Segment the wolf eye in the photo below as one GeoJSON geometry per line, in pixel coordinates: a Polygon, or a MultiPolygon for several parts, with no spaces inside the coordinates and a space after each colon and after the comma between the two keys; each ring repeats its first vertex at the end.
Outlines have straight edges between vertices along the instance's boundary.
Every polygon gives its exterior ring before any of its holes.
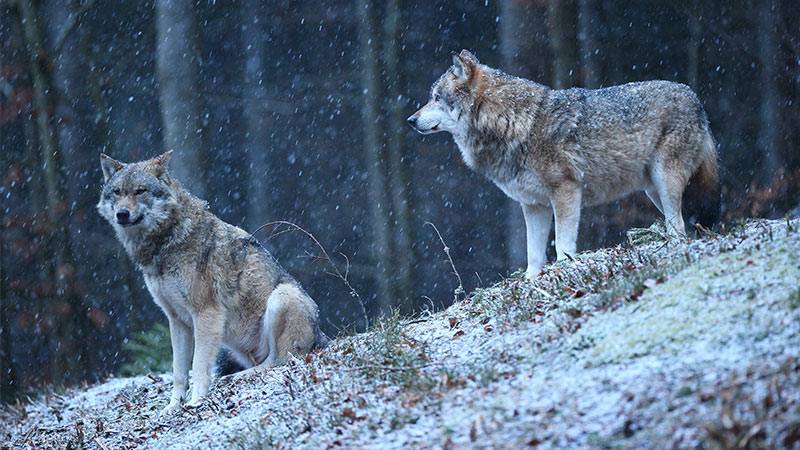
{"type": "Polygon", "coordinates": [[[135,190],[134,194],[136,195],[140,195],[146,192],[146,189],[144,188],[139,188],[135,190]]]}
{"type": "Polygon", "coordinates": [[[441,98],[441,96],[437,93],[438,94],[434,94],[434,100],[435,102],[439,102],[441,98]]]}
{"type": "Polygon", "coordinates": [[[114,188],[112,192],[116,195],[120,195],[121,194],[121,190],[118,188],[114,188]]]}

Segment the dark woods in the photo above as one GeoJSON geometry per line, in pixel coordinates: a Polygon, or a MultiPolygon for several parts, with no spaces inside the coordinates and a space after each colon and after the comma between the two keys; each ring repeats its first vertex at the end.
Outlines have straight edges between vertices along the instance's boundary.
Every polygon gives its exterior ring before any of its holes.
{"type": "MultiPolygon", "coordinates": [[[[557,87],[596,87],[655,78],[686,82],[701,95],[720,146],[724,217],[781,216],[798,207],[800,179],[800,37],[796,31],[800,10],[792,1],[702,2],[521,1],[412,2],[364,0],[292,3],[249,0],[225,2],[179,0],[143,2],[0,0],[0,199],[0,368],[2,400],[8,401],[28,389],[46,383],[60,385],[91,381],[117,370],[125,360],[121,344],[134,333],[163,320],[107,224],[94,211],[101,181],[99,152],[127,161],[147,158],[169,148],[177,150],[172,171],[225,220],[251,230],[276,219],[292,221],[312,232],[334,258],[364,299],[373,318],[397,308],[405,313],[448,306],[455,283],[435,232],[424,222],[436,223],[468,288],[490,283],[524,265],[525,243],[521,212],[499,190],[465,168],[449,136],[421,137],[406,127],[404,119],[424,101],[431,83],[449,64],[451,51],[470,48],[487,64],[557,87]]],[[[266,226],[257,236],[304,285],[320,305],[325,330],[363,327],[359,304],[316,256],[320,252],[306,236],[266,226]]],[[[640,196],[583,212],[580,249],[621,242],[626,227],[650,224],[658,215],[640,196]]]]}

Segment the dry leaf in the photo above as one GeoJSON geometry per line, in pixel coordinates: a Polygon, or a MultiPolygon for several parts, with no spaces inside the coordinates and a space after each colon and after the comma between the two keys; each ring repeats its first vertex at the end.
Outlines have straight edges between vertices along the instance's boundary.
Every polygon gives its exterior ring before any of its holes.
{"type": "Polygon", "coordinates": [[[422,395],[418,393],[416,394],[406,394],[401,401],[401,405],[405,408],[412,407],[417,404],[422,397],[422,395]]]}
{"type": "Polygon", "coordinates": [[[356,420],[357,418],[355,411],[351,408],[349,407],[345,407],[342,412],[342,415],[352,420],[356,420]]]}

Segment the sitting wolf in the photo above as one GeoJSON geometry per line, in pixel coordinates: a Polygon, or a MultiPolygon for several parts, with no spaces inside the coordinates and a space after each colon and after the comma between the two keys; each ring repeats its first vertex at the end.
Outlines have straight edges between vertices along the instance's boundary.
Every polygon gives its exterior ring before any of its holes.
{"type": "Polygon", "coordinates": [[[527,227],[528,279],[537,276],[546,261],[546,250],[554,213],[557,257],[562,259],[575,254],[581,207],[609,202],[642,189],[665,217],[668,230],[673,236],[685,233],[681,210],[683,192],[690,180],[704,196],[700,221],[707,225],[716,220],[719,210],[716,148],[703,107],[694,93],[685,85],[664,81],[638,82],[596,90],[578,89],[554,90],[528,80],[515,77],[481,64],[470,52],[464,50],[453,58],[453,65],[433,85],[429,102],[407,119],[412,127],[424,135],[444,131],[451,133],[467,166],[490,179],[511,198],[521,203],[527,227]]]}
{"type": "Polygon", "coordinates": [[[101,215],[111,223],[119,239],[141,272],[154,301],[166,314],[169,324],[173,355],[173,388],[170,402],[161,413],[167,413],[178,409],[186,394],[190,360],[193,382],[190,406],[196,406],[208,392],[214,361],[223,343],[245,368],[260,365],[270,367],[284,363],[289,353],[305,354],[328,339],[319,330],[317,305],[294,280],[250,234],[221,220],[209,211],[206,203],[192,195],[170,176],[167,167],[171,151],[150,160],[125,164],[101,154],[101,161],[104,183],[98,209],[101,215]]]}

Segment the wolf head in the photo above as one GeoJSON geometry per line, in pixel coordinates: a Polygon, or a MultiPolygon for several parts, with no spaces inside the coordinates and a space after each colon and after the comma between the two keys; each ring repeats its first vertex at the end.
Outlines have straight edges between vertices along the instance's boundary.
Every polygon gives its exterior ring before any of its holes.
{"type": "Polygon", "coordinates": [[[117,161],[104,154],[100,156],[104,182],[100,200],[97,206],[99,213],[111,223],[118,235],[142,234],[154,229],[170,218],[178,204],[176,183],[169,176],[167,168],[172,152],[170,151],[152,159],[128,164],[117,161]]]}
{"type": "Polygon", "coordinates": [[[475,87],[482,68],[477,58],[467,50],[463,50],[458,54],[453,54],[453,65],[432,85],[429,102],[407,119],[408,123],[417,131],[423,134],[429,134],[446,131],[457,135],[463,128],[465,116],[464,111],[471,105],[475,87]]]}

